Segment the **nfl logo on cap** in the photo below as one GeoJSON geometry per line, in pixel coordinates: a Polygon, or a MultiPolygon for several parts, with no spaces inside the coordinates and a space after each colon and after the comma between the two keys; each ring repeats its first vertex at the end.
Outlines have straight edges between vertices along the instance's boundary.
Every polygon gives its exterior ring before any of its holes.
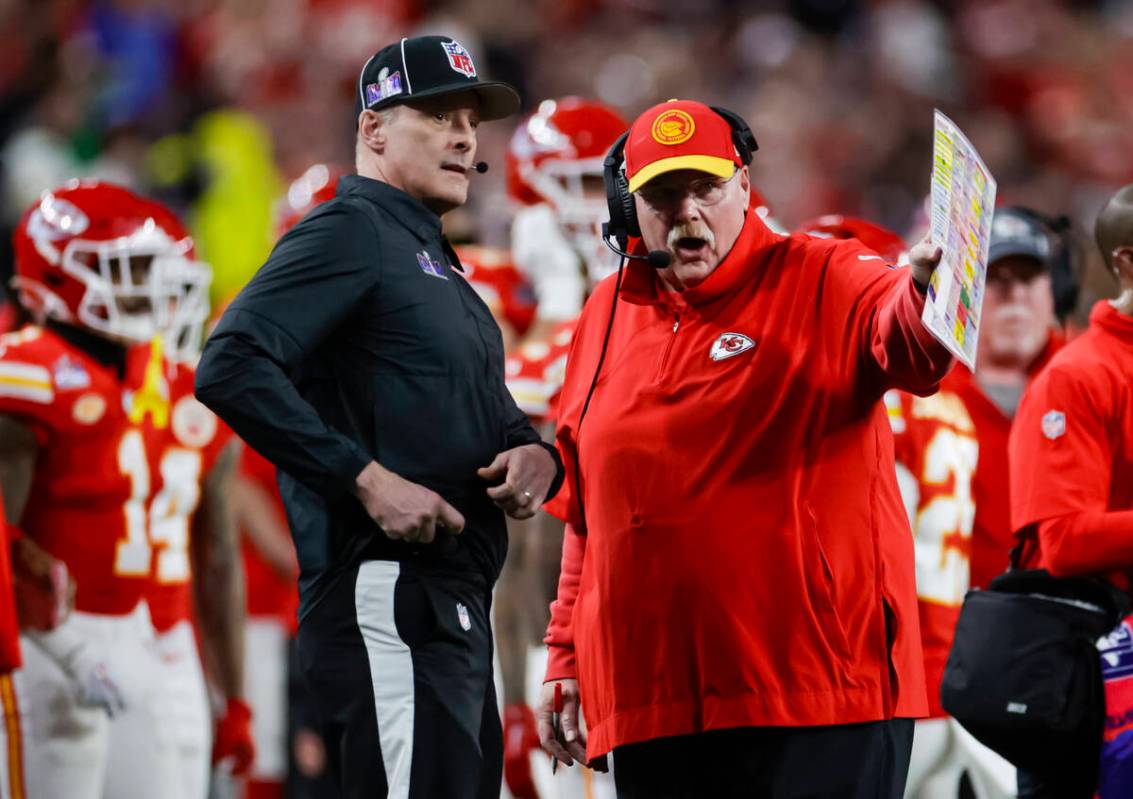
{"type": "Polygon", "coordinates": [[[477,73],[471,56],[465,48],[459,43],[454,40],[447,42],[442,42],[441,44],[447,56],[452,69],[471,78],[476,77],[477,73]]]}

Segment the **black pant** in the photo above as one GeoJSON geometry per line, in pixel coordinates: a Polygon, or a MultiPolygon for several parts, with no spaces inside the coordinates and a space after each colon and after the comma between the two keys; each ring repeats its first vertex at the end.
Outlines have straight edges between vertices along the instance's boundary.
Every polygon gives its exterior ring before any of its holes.
{"type": "Polygon", "coordinates": [[[736,728],[653,740],[614,749],[614,775],[619,799],[767,798],[772,799],[902,799],[910,760],[914,723],[910,718],[887,721],[822,727],[775,728],[736,728]]]}
{"type": "Polygon", "coordinates": [[[300,623],[299,664],[311,688],[330,748],[328,754],[342,798],[374,799],[391,795],[420,799],[498,799],[502,774],[502,735],[492,676],[492,643],[489,622],[490,591],[482,579],[439,574],[393,561],[366,561],[344,573],[300,623]]]}

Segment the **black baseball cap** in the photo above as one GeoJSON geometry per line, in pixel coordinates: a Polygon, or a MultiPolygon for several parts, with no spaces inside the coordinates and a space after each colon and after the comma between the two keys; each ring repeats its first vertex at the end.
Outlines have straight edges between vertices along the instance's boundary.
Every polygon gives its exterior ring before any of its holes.
{"type": "Polygon", "coordinates": [[[377,110],[409,101],[459,92],[473,91],[479,99],[480,118],[487,121],[504,118],[517,112],[521,106],[518,93],[511,85],[501,82],[480,81],[471,55],[457,40],[444,36],[422,36],[402,39],[381,49],[365,63],[359,76],[355,106],[356,116],[364,109],[377,110]]]}
{"type": "Polygon", "coordinates": [[[992,218],[988,260],[989,264],[1009,256],[1023,256],[1032,258],[1040,262],[1045,268],[1049,268],[1054,248],[1048,228],[1039,215],[1027,208],[1013,206],[996,209],[992,218]]]}

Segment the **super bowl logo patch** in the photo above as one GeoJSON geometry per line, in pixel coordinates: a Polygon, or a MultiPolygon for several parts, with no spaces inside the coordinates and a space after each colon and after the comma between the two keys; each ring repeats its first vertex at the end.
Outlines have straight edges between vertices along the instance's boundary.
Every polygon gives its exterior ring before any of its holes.
{"type": "Polygon", "coordinates": [[[1066,418],[1063,412],[1055,410],[1051,410],[1042,417],[1041,424],[1042,432],[1045,437],[1050,440],[1055,440],[1061,437],[1066,431],[1066,418]]]}
{"type": "Polygon", "coordinates": [[[448,279],[440,262],[432,258],[428,252],[424,250],[416,254],[417,264],[425,274],[435,277],[447,280],[448,279]]]}
{"type": "Polygon", "coordinates": [[[91,380],[89,373],[81,364],[64,354],[53,364],[53,376],[56,389],[63,391],[83,389],[90,386],[91,380]]]}
{"type": "Polygon", "coordinates": [[[471,629],[471,622],[468,609],[463,603],[457,603],[456,607],[457,611],[458,619],[460,625],[463,630],[468,631],[471,629]]]}
{"type": "Polygon", "coordinates": [[[366,103],[367,107],[386,99],[401,94],[403,90],[401,80],[400,71],[390,73],[388,67],[384,67],[379,73],[377,82],[366,85],[365,89],[366,103]]]}
{"type": "Polygon", "coordinates": [[[695,131],[695,122],[689,114],[679,109],[670,109],[657,116],[653,123],[651,130],[653,139],[662,145],[679,145],[692,137],[695,131]]]}
{"type": "Polygon", "coordinates": [[[450,65],[453,70],[470,78],[477,77],[477,72],[470,54],[462,45],[455,41],[442,42],[441,45],[447,55],[450,65]]]}
{"type": "Polygon", "coordinates": [[[710,357],[712,361],[721,361],[735,356],[754,348],[756,343],[748,336],[738,333],[724,333],[713,342],[710,351],[710,357]]]}

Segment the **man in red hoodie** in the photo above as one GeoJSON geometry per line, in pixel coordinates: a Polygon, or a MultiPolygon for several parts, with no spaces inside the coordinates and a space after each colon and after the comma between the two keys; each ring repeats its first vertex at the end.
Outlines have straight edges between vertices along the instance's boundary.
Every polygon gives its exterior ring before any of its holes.
{"type": "Polygon", "coordinates": [[[696,102],[672,101],[651,108],[634,121],[624,145],[624,176],[641,233],[632,261],[622,279],[602,282],[583,311],[569,357],[557,436],[570,484],[553,508],[568,520],[559,590],[546,640],[551,652],[539,717],[543,745],[564,764],[613,753],[619,796],[901,796],[915,719],[927,711],[914,579],[912,538],[896,482],[892,440],[881,395],[890,387],[925,395],[935,390],[952,360],[920,321],[926,284],[941,255],[928,241],[913,248],[910,270],[896,269],[858,242],[776,235],[750,212],[748,162],[755,143],[745,125],[696,102]],[[556,689],[563,698],[560,736],[552,732],[551,713],[556,689]],[[580,703],[586,714],[588,742],[577,725],[580,703]]]}

